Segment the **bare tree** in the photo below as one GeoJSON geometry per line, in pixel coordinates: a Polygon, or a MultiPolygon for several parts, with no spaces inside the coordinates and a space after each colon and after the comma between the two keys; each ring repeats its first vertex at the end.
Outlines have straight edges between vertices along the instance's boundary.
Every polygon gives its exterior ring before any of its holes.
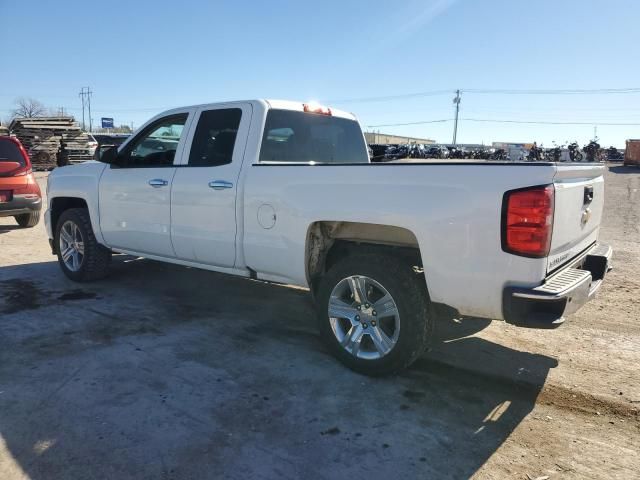
{"type": "Polygon", "coordinates": [[[32,98],[21,97],[14,102],[16,107],[11,113],[13,118],[22,117],[24,118],[41,117],[45,115],[47,111],[46,107],[39,101],[32,98]]]}

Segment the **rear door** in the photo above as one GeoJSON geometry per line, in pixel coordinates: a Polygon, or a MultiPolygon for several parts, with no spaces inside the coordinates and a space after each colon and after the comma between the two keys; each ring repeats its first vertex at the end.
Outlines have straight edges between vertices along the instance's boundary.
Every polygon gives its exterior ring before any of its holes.
{"type": "Polygon", "coordinates": [[[111,165],[105,169],[100,179],[99,194],[100,224],[103,236],[107,245],[113,248],[166,257],[174,257],[175,253],[171,244],[170,227],[170,199],[172,184],[178,163],[184,146],[189,117],[194,112],[188,109],[183,111],[178,111],[153,121],[125,145],[118,155],[118,165],[111,165]]]}
{"type": "Polygon", "coordinates": [[[237,223],[236,212],[239,178],[253,109],[250,104],[232,104],[199,108],[188,141],[191,146],[175,174],[171,196],[171,236],[177,258],[215,266],[229,268],[235,265],[237,223]]]}
{"type": "Polygon", "coordinates": [[[604,202],[604,166],[599,164],[577,165],[569,165],[557,164],[557,171],[554,178],[555,196],[554,222],[550,255],[548,260],[547,271],[552,271],[563,265],[596,241],[602,217],[604,202]]]}

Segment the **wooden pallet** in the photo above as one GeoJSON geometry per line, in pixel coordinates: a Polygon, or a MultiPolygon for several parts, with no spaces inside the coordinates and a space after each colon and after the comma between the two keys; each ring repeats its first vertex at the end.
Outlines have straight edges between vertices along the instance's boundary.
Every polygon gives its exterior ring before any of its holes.
{"type": "Polygon", "coordinates": [[[56,155],[61,137],[64,140],[69,157],[71,163],[78,163],[93,159],[88,150],[89,136],[81,130],[73,117],[37,117],[33,118],[15,118],[9,126],[10,132],[18,138],[28,152],[35,170],[47,170],[56,166],[56,155]]]}

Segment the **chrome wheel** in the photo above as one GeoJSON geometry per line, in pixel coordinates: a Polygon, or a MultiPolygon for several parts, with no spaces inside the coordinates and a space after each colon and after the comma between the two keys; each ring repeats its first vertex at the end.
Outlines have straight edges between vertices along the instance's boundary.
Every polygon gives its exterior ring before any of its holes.
{"type": "Polygon", "coordinates": [[[76,273],[81,267],[84,257],[84,241],[80,230],[76,223],[68,219],[61,227],[59,237],[59,249],[61,258],[66,268],[76,273]]]}
{"type": "Polygon", "coordinates": [[[394,347],[398,340],[400,329],[400,316],[396,303],[390,294],[381,284],[369,277],[355,275],[343,279],[334,287],[329,297],[328,314],[332,331],[339,343],[354,357],[371,360],[378,359],[388,354],[394,347]]]}

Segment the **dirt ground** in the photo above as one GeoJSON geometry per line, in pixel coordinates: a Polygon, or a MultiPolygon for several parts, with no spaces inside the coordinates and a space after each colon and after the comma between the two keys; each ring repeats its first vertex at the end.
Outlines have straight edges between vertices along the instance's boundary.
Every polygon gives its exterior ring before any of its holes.
{"type": "Polygon", "coordinates": [[[75,285],[63,276],[49,250],[43,224],[28,230],[17,229],[12,219],[0,219],[0,479],[191,479],[214,478],[245,479],[427,478],[532,479],[639,478],[640,466],[640,170],[612,164],[606,175],[606,207],[600,240],[614,246],[614,268],[597,297],[555,331],[519,329],[499,322],[470,319],[440,321],[433,350],[399,377],[375,379],[360,376],[339,365],[325,350],[315,331],[311,304],[305,291],[117,255],[110,278],[93,284],[75,285]]]}

